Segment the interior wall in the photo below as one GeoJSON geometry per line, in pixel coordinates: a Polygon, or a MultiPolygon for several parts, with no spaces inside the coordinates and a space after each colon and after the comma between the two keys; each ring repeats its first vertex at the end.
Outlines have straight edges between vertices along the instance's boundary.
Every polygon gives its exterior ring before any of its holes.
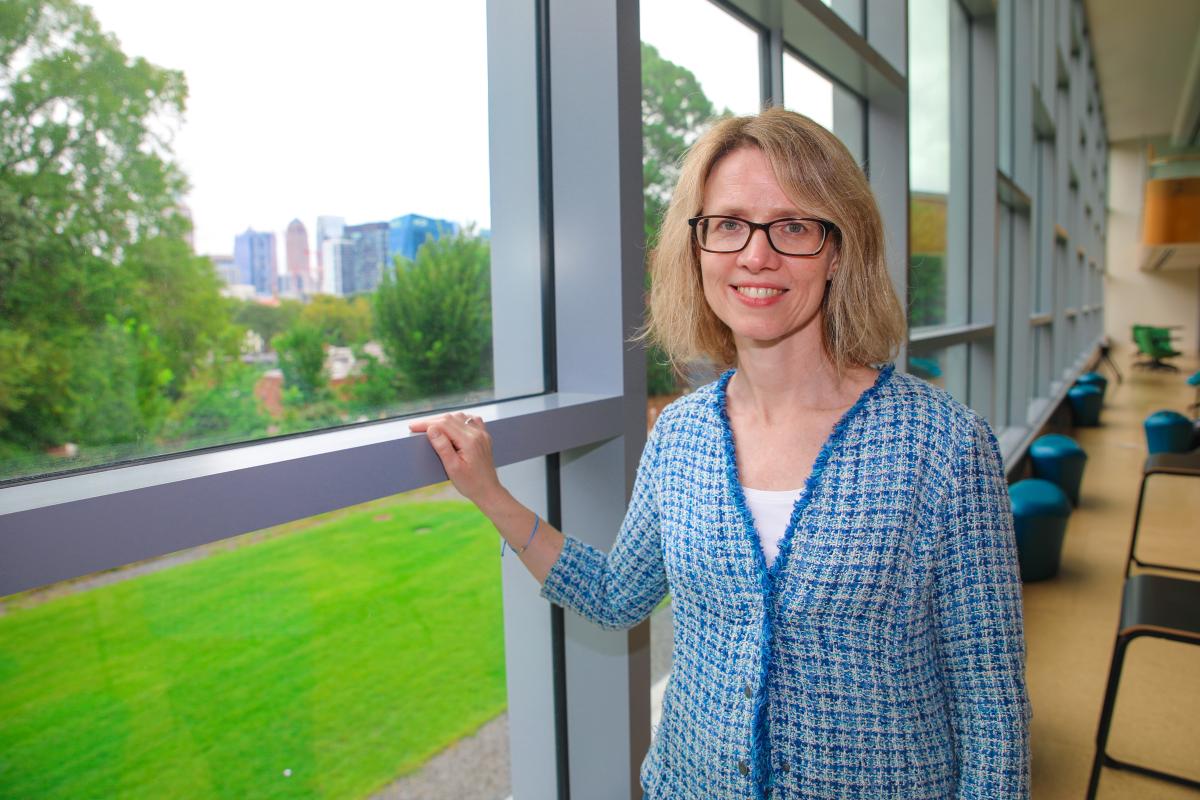
{"type": "Polygon", "coordinates": [[[1131,326],[1136,323],[1164,326],[1180,326],[1175,333],[1175,348],[1192,355],[1200,351],[1200,270],[1170,270],[1147,272],[1140,271],[1142,223],[1147,166],[1145,142],[1135,140],[1111,143],[1109,154],[1109,185],[1108,232],[1105,279],[1105,333],[1118,349],[1132,351],[1131,326]]]}

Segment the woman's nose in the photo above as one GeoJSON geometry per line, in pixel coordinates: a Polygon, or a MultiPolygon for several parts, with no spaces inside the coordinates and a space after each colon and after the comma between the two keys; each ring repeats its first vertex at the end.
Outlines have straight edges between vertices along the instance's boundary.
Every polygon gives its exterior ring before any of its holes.
{"type": "Polygon", "coordinates": [[[771,246],[765,229],[754,229],[746,245],[739,253],[738,264],[752,271],[757,271],[771,266],[775,252],[771,246]]]}

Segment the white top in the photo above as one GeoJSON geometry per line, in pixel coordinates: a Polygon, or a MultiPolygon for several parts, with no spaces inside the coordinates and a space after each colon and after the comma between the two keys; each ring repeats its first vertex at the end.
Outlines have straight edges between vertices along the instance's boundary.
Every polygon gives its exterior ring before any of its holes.
{"type": "Polygon", "coordinates": [[[777,491],[753,489],[743,486],[742,488],[747,505],[752,515],[759,538],[766,564],[769,568],[779,553],[779,544],[784,535],[796,502],[802,493],[802,489],[777,491]]]}

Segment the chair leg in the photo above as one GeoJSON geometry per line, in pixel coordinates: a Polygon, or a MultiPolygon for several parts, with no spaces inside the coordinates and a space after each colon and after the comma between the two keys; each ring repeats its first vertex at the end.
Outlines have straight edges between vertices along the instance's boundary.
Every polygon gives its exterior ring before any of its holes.
{"type": "Polygon", "coordinates": [[[1107,757],[1106,749],[1125,652],[1131,637],[1125,637],[1118,634],[1114,648],[1112,660],[1096,738],[1096,748],[1086,798],[1090,800],[1094,800],[1098,786],[1101,770],[1107,757]]]}
{"type": "Polygon", "coordinates": [[[1136,544],[1140,523],[1140,517],[1142,512],[1146,485],[1150,476],[1149,474],[1144,474],[1140,486],[1131,536],[1129,550],[1125,566],[1125,578],[1129,577],[1132,563],[1138,563],[1135,555],[1136,544]]]}

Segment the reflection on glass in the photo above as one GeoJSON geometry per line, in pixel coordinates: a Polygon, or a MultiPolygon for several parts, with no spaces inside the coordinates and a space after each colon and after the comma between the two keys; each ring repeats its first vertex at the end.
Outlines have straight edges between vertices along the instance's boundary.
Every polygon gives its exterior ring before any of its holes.
{"type": "Polygon", "coordinates": [[[495,531],[481,514],[446,487],[431,487],[0,600],[0,746],[4,797],[364,798],[398,780],[397,796],[458,797],[445,775],[468,774],[500,798],[510,795],[504,711],[506,704],[499,557],[495,531]],[[481,750],[503,754],[481,766],[481,750]],[[427,767],[433,756],[457,769],[427,767]]]}
{"type": "Polygon", "coordinates": [[[7,243],[0,281],[0,480],[358,422],[440,404],[492,396],[486,35],[484,0],[444,8],[347,2],[334,14],[289,14],[284,37],[277,3],[181,7],[165,17],[126,0],[94,0],[94,16],[66,0],[70,13],[45,13],[4,48],[0,84],[0,140],[17,144],[0,169],[0,238],[7,243]]]}
{"type": "Polygon", "coordinates": [[[909,298],[910,326],[916,328],[967,323],[968,216],[967,189],[969,100],[966,68],[967,20],[956,0],[912,0],[909,5],[910,180],[911,184],[909,298]]]}
{"type": "Polygon", "coordinates": [[[969,345],[964,343],[944,348],[922,346],[919,342],[910,343],[910,351],[908,359],[908,372],[938,387],[945,389],[956,399],[964,404],[968,404],[968,367],[969,345]]]}
{"type": "Polygon", "coordinates": [[[789,52],[785,52],[783,65],[784,99],[785,107],[808,116],[838,136],[845,144],[860,164],[865,161],[863,109],[863,102],[851,92],[835,84],[789,52]]]}

